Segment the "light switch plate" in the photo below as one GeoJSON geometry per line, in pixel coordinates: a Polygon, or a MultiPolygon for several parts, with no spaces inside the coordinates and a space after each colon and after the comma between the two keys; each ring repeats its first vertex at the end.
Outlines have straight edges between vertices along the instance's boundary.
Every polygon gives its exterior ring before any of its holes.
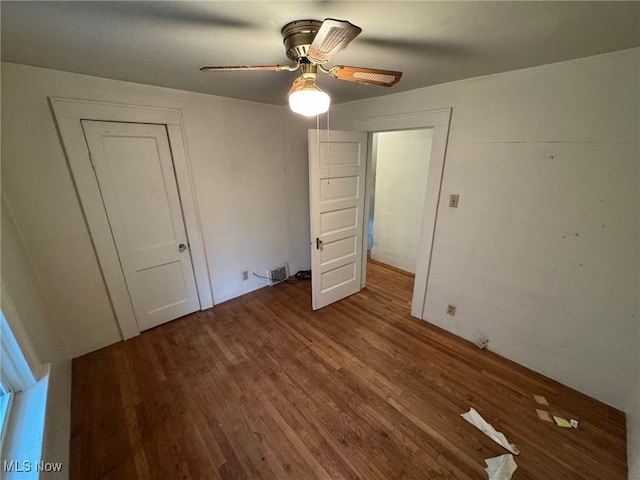
{"type": "Polygon", "coordinates": [[[457,194],[451,194],[450,196],[449,207],[456,208],[458,207],[459,199],[459,195],[457,194]]]}

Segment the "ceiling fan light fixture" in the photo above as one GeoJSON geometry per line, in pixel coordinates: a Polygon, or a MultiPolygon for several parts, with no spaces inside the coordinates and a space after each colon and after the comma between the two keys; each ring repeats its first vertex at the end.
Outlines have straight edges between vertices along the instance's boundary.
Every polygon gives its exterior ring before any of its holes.
{"type": "Polygon", "coordinates": [[[329,95],[318,87],[315,82],[315,75],[311,76],[307,76],[307,74],[303,74],[294,81],[288,96],[289,105],[291,110],[296,113],[309,117],[315,116],[327,112],[330,105],[330,99],[329,95]]]}

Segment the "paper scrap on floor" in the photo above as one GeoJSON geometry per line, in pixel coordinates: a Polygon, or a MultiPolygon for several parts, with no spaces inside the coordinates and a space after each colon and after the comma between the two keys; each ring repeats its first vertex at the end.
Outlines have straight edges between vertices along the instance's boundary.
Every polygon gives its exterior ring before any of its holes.
{"type": "Polygon", "coordinates": [[[492,425],[485,421],[481,415],[473,408],[470,408],[469,412],[461,414],[463,418],[480,430],[496,442],[514,454],[518,455],[520,452],[514,444],[509,443],[505,435],[495,429],[492,425]]]}
{"type": "Polygon", "coordinates": [[[534,393],[533,397],[536,402],[537,403],[542,405],[549,406],[549,404],[545,397],[541,395],[535,395],[534,393]]]}
{"type": "Polygon", "coordinates": [[[488,480],[510,480],[514,471],[517,469],[517,465],[514,460],[513,455],[509,454],[506,454],[501,456],[487,459],[484,460],[487,465],[485,469],[488,475],[488,480]]]}
{"type": "Polygon", "coordinates": [[[548,422],[553,423],[553,420],[548,412],[543,410],[537,409],[536,410],[537,414],[540,419],[548,422]]]}
{"type": "Polygon", "coordinates": [[[572,428],[572,426],[570,423],[570,422],[563,418],[558,416],[553,416],[553,418],[558,426],[564,428],[572,428]]]}

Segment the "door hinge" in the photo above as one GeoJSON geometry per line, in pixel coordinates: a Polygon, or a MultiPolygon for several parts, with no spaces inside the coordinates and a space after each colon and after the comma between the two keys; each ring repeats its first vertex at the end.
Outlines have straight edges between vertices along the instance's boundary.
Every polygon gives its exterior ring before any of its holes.
{"type": "Polygon", "coordinates": [[[94,164],[92,155],[90,150],[88,150],[89,158],[91,166],[95,171],[95,166],[94,164]]]}

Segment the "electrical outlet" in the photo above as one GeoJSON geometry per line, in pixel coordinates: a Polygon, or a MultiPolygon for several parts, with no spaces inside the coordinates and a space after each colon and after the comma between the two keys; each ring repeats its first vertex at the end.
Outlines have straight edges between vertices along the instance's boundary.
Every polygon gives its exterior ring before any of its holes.
{"type": "Polygon", "coordinates": [[[452,305],[448,305],[447,308],[446,312],[448,315],[455,316],[456,310],[456,306],[452,305]]]}
{"type": "Polygon", "coordinates": [[[459,199],[459,195],[457,194],[451,194],[450,196],[449,207],[456,208],[458,207],[459,199]]]}
{"type": "Polygon", "coordinates": [[[244,281],[248,280],[249,276],[249,272],[247,271],[243,271],[242,274],[242,280],[244,281]]]}

